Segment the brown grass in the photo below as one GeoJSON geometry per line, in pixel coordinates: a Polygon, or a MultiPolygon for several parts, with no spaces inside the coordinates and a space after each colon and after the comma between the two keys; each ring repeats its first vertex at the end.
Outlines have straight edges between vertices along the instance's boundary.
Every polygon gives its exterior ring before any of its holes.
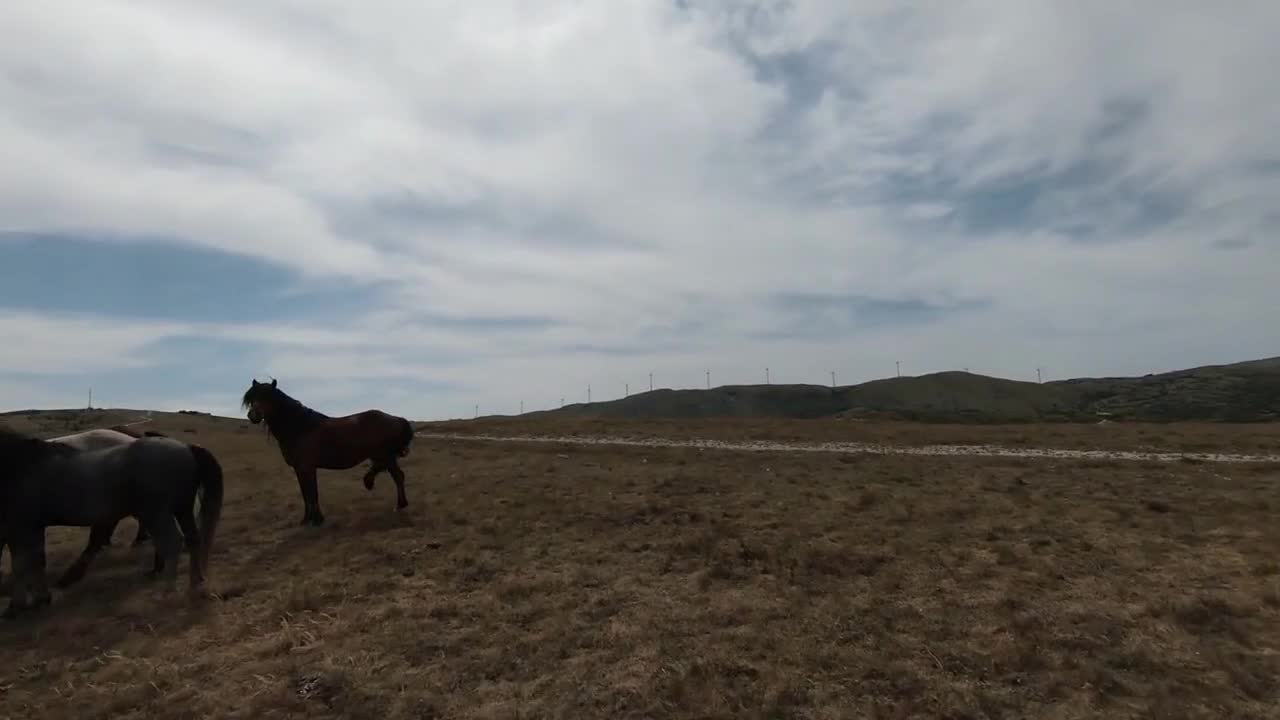
{"type": "MultiPolygon", "coordinates": [[[[141,581],[148,553],[128,549],[133,523],[126,521],[85,580],[36,618],[0,628],[0,717],[658,718],[1028,717],[1045,718],[1260,718],[1280,716],[1280,487],[1271,466],[945,457],[855,456],[418,441],[407,463],[411,508],[399,518],[389,477],[370,495],[360,484],[361,469],[322,474],[322,502],[330,524],[319,530],[295,527],[301,511],[295,482],[262,434],[237,421],[171,417],[154,427],[202,442],[219,454],[229,479],[228,500],[211,568],[211,585],[222,597],[200,603],[141,581]]],[[[60,528],[49,531],[51,575],[69,564],[88,532],[60,528]]],[[[1049,445],[1058,429],[1024,427],[1031,443],[1049,445]]],[[[860,432],[885,436],[914,431],[863,425],[860,432]]]]}

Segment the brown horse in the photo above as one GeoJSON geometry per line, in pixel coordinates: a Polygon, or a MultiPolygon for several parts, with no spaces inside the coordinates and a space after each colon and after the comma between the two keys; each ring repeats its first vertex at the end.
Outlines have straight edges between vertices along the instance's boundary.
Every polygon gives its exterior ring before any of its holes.
{"type": "Polygon", "coordinates": [[[284,461],[294,470],[304,505],[304,512],[300,525],[321,526],[325,520],[320,508],[316,473],[318,469],[346,470],[368,460],[372,463],[363,480],[366,490],[373,491],[375,475],[387,471],[396,483],[398,511],[409,506],[405,491],[405,476],[398,464],[398,458],[407,455],[414,435],[413,427],[407,419],[374,409],[339,417],[331,417],[308,407],[279,389],[274,378],[268,384],[254,380],[242,397],[242,406],[248,409],[247,418],[253,424],[265,423],[268,432],[278,443],[284,461]]]}

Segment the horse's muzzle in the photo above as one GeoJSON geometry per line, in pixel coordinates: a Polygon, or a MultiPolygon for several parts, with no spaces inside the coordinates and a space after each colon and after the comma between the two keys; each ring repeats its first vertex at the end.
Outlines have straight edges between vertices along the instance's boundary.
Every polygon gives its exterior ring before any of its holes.
{"type": "Polygon", "coordinates": [[[262,416],[255,409],[251,409],[247,414],[247,419],[253,424],[259,424],[262,420],[262,416]]]}

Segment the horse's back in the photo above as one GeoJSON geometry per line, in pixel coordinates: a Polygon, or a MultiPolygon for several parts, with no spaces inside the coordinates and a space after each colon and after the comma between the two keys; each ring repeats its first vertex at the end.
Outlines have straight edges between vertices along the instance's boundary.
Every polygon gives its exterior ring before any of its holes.
{"type": "Polygon", "coordinates": [[[182,478],[195,478],[195,461],[186,444],[167,438],[147,438],[109,447],[79,451],[52,457],[38,467],[29,477],[33,497],[39,497],[39,513],[49,525],[87,526],[117,519],[123,515],[137,511],[139,504],[160,507],[169,506],[182,478]]]}
{"type": "Polygon", "coordinates": [[[381,458],[399,449],[406,421],[378,409],[370,409],[347,415],[327,418],[307,439],[296,447],[293,452],[294,457],[304,462],[313,462],[320,467],[339,469],[353,467],[367,458],[381,458]]]}
{"type": "Polygon", "coordinates": [[[383,427],[397,425],[406,419],[405,418],[377,409],[369,409],[360,414],[360,415],[365,422],[378,425],[383,427]]]}
{"type": "Polygon", "coordinates": [[[398,417],[378,409],[369,409],[347,415],[327,418],[323,426],[335,429],[375,429],[389,427],[401,421],[398,417]]]}
{"type": "Polygon", "coordinates": [[[169,464],[176,462],[193,462],[189,445],[179,440],[164,436],[145,436],[134,441],[127,449],[133,461],[148,464],[152,463],[169,464]]]}
{"type": "Polygon", "coordinates": [[[107,476],[111,474],[121,474],[131,476],[156,471],[165,473],[182,472],[193,464],[194,460],[187,445],[175,439],[164,437],[144,437],[135,439],[131,438],[129,443],[85,451],[67,458],[67,462],[85,472],[107,476]]]}
{"type": "Polygon", "coordinates": [[[49,442],[55,442],[82,450],[91,450],[109,448],[134,442],[136,438],[125,433],[112,429],[95,429],[74,434],[51,438],[49,442]]]}
{"type": "MultiPolygon", "coordinates": [[[[148,436],[134,440],[131,444],[99,451],[98,459],[102,464],[103,473],[119,473],[120,480],[145,493],[169,487],[184,478],[194,478],[196,473],[196,461],[188,444],[172,438],[148,436]]],[[[91,463],[94,458],[87,458],[91,463]]]]}
{"type": "Polygon", "coordinates": [[[39,498],[38,505],[24,509],[50,525],[88,526],[114,518],[124,511],[129,479],[126,457],[127,445],[117,445],[112,447],[82,450],[49,458],[26,476],[29,490],[28,497],[39,498]]]}

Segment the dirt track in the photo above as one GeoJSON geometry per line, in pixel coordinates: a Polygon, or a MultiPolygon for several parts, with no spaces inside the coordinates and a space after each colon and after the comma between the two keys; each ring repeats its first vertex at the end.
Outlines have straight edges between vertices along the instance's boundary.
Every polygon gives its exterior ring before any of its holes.
{"type": "Polygon", "coordinates": [[[794,443],[767,441],[733,442],[694,438],[682,440],[666,438],[649,438],[643,439],[603,436],[594,437],[541,435],[537,436],[509,436],[419,432],[416,436],[429,439],[462,440],[513,443],[553,443],[579,445],[610,445],[742,451],[793,452],[818,452],[889,455],[950,456],[988,456],[1057,459],[1126,460],[1171,462],[1188,461],[1235,463],[1255,463],[1280,462],[1280,455],[1270,454],[1211,453],[1197,452],[1155,452],[1112,450],[1090,450],[1043,448],[1014,448],[991,445],[940,445],[906,446],[851,442],[794,443]]]}

